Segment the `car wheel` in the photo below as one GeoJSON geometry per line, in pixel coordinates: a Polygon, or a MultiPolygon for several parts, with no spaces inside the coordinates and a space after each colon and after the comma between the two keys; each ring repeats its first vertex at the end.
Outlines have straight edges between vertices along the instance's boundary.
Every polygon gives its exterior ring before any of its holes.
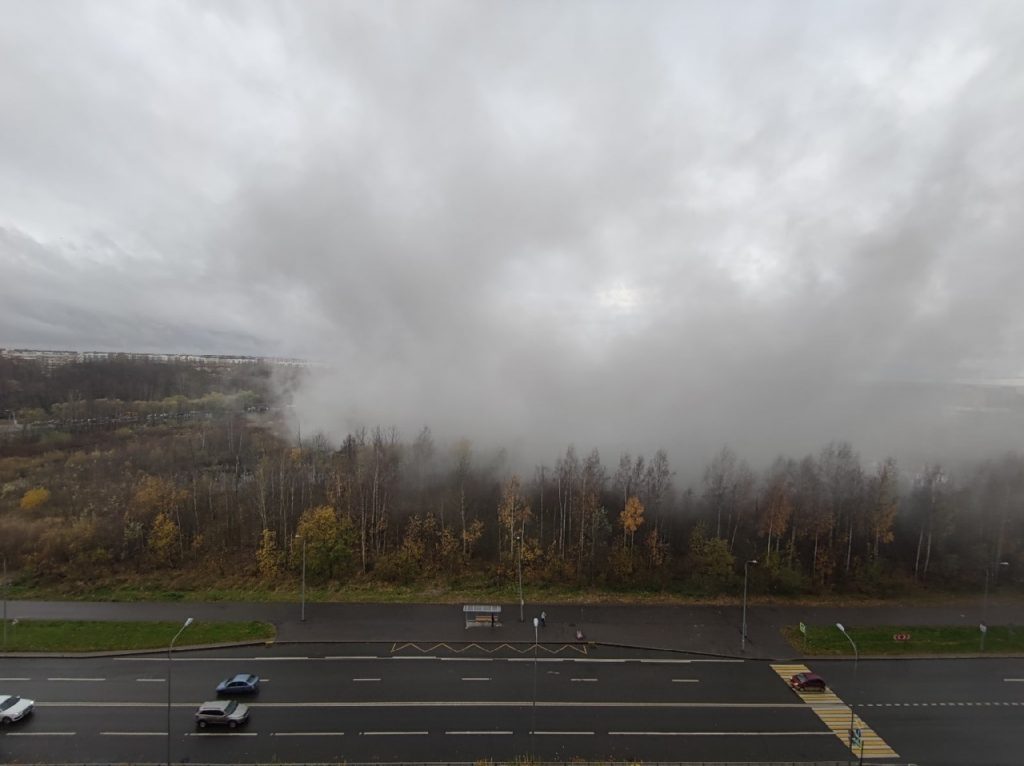
{"type": "Polygon", "coordinates": [[[207,724],[206,721],[202,721],[202,720],[198,722],[199,727],[202,728],[206,728],[207,724]]]}
{"type": "Polygon", "coordinates": [[[237,727],[237,722],[233,720],[229,722],[229,728],[234,729],[237,727]]]}
{"type": "Polygon", "coordinates": [[[8,725],[12,722],[11,718],[7,717],[2,717],[4,718],[0,718],[0,725],[8,725]]]}

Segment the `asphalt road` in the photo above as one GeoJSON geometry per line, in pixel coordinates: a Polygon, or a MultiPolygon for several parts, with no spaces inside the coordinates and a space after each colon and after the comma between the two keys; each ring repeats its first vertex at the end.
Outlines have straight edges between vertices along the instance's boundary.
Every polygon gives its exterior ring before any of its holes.
{"type": "MultiPolygon", "coordinates": [[[[534,657],[529,647],[465,649],[460,645],[304,644],[175,654],[172,669],[171,748],[174,762],[223,763],[338,761],[471,761],[533,755],[542,759],[633,759],[649,761],[845,761],[850,750],[765,662],[604,649],[584,655],[578,646],[549,644],[534,657]],[[236,731],[196,730],[191,716],[200,702],[213,698],[215,682],[235,672],[256,672],[265,680],[248,725],[236,731]]],[[[1017,764],[1023,762],[1015,738],[1024,709],[1024,660],[862,661],[854,679],[853,662],[808,662],[900,756],[895,762],[926,764],[1017,764]]],[[[0,762],[156,763],[166,758],[168,660],[164,654],[88,659],[0,658],[0,693],[16,692],[37,700],[37,713],[0,734],[0,762]]]]}

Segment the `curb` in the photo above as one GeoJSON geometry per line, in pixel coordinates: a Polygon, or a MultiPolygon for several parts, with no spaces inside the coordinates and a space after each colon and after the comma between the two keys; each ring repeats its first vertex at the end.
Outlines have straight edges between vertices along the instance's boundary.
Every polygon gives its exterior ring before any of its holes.
{"type": "MultiPolygon", "coordinates": [[[[11,658],[57,658],[61,659],[114,657],[168,653],[168,648],[160,648],[125,650],[110,650],[87,652],[20,652],[0,653],[0,659],[11,658]]],[[[251,646],[269,646],[277,642],[273,639],[251,641],[179,646],[174,649],[174,653],[179,653],[187,651],[232,648],[239,648],[251,646]]]]}

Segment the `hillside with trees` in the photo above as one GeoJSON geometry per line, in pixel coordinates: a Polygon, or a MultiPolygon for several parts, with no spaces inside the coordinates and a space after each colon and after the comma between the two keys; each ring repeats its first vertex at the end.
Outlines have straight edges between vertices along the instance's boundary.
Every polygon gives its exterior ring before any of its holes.
{"type": "Polygon", "coordinates": [[[213,582],[272,589],[293,586],[304,542],[309,582],[340,590],[351,584],[441,584],[498,588],[514,583],[518,565],[527,584],[712,596],[736,593],[745,561],[757,559],[751,590],[776,595],[843,593],[884,595],[916,588],[980,588],[993,562],[1009,561],[998,578],[1016,581],[1024,563],[1024,457],[1006,453],[953,472],[937,464],[911,474],[890,460],[867,466],[852,445],[836,441],[807,456],[780,456],[766,468],[753,467],[727,447],[713,456],[693,486],[678,486],[668,454],[620,454],[609,463],[597,452],[568,447],[554,463],[517,473],[499,453],[483,452],[468,441],[438,445],[427,427],[410,439],[387,427],[357,430],[335,444],[319,435],[296,442],[286,437],[267,365],[222,366],[116,359],[48,368],[30,361],[0,358],[0,410],[9,413],[0,440],[0,554],[23,583],[64,583],[70,590],[109,581],[172,580],[180,587],[207,587],[213,582]]]}

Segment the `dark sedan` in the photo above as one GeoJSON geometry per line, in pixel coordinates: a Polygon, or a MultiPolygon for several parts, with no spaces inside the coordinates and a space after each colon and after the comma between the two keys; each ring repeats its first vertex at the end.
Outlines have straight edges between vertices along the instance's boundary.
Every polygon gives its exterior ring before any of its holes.
{"type": "Polygon", "coordinates": [[[216,690],[217,694],[256,694],[259,690],[259,676],[252,674],[238,674],[223,681],[217,685],[216,690]]]}

